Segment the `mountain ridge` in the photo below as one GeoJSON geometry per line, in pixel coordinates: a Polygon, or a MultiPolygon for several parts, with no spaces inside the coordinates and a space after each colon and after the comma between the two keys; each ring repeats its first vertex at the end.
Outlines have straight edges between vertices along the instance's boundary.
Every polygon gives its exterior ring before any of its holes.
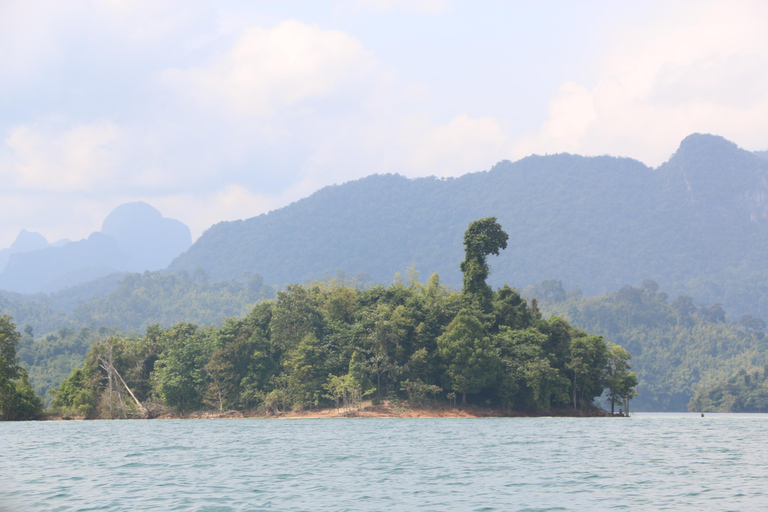
{"type": "Polygon", "coordinates": [[[385,282],[414,263],[423,272],[437,271],[446,283],[459,288],[460,272],[453,262],[461,260],[461,239],[469,221],[494,215],[510,234],[510,249],[491,259],[491,285],[509,284],[520,288],[548,279],[560,279],[595,295],[652,278],[674,293],[700,293],[704,302],[726,301],[737,312],[768,315],[768,298],[754,310],[747,311],[752,296],[734,301],[722,283],[728,272],[745,276],[768,265],[768,254],[756,241],[768,235],[768,161],[719,136],[695,133],[685,138],[668,161],[654,169],[636,160],[609,156],[587,157],[565,153],[543,156],[533,155],[514,162],[501,161],[489,170],[448,179],[426,178],[410,179],[393,174],[375,175],[325,188],[286,207],[248,219],[215,224],[168,266],[170,271],[203,269],[214,279],[232,279],[244,271],[259,272],[268,283],[279,285],[320,278],[327,272],[344,271],[348,276],[369,275],[374,281],[385,282]]]}
{"type": "Polygon", "coordinates": [[[8,260],[0,276],[0,289],[23,293],[50,293],[74,286],[118,272],[132,272],[161,269],[168,265],[175,256],[190,246],[192,242],[189,228],[178,220],[164,218],[158,210],[143,201],[121,204],[107,216],[100,231],[94,232],[85,239],[64,244],[48,244],[40,234],[30,235],[24,229],[20,234],[22,244],[26,244],[23,250],[13,246],[7,250],[8,260]]]}

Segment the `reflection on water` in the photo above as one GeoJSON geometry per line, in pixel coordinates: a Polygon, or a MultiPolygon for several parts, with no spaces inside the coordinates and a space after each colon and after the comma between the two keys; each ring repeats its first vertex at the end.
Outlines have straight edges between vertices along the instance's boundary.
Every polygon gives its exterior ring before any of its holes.
{"type": "Polygon", "coordinates": [[[764,469],[768,456],[768,415],[638,414],[629,418],[349,419],[317,420],[179,420],[0,423],[0,501],[10,512],[33,510],[184,510],[207,511],[272,510],[554,510],[605,509],[741,510],[762,508],[767,504],[768,474],[764,469]]]}

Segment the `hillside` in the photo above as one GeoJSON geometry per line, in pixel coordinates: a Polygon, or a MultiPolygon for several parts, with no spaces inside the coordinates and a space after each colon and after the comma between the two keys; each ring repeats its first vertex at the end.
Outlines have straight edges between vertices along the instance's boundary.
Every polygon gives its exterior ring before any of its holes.
{"type": "Polygon", "coordinates": [[[656,411],[686,411],[689,403],[699,390],[727,378],[733,373],[745,369],[762,368],[768,361],[768,339],[765,334],[765,321],[745,315],[737,322],[726,322],[726,313],[719,304],[704,306],[695,305],[691,297],[681,296],[671,300],[653,281],[647,280],[639,287],[626,286],[618,291],[595,297],[584,298],[577,293],[566,293],[559,282],[549,281],[524,290],[522,295],[538,298],[543,312],[561,316],[578,328],[601,335],[629,350],[632,356],[630,363],[639,380],[638,397],[634,399],[635,410],[656,411]]]}
{"type": "Polygon", "coordinates": [[[220,326],[228,317],[240,317],[248,313],[257,302],[274,296],[274,290],[264,285],[261,276],[247,274],[228,282],[212,282],[203,274],[169,274],[158,272],[147,272],[143,274],[117,274],[51,295],[27,295],[8,293],[0,293],[0,314],[11,316],[23,334],[18,355],[28,372],[35,391],[45,397],[47,390],[58,385],[74,368],[82,363],[89,348],[94,343],[116,333],[140,333],[153,324],[166,328],[181,322],[192,322],[207,326],[220,326]]]}
{"type": "Polygon", "coordinates": [[[567,154],[528,157],[516,162],[502,161],[490,170],[451,179],[424,178],[411,180],[397,175],[377,175],[325,189],[282,209],[247,220],[217,223],[169,266],[171,271],[203,269],[214,279],[230,279],[246,271],[260,272],[268,283],[279,285],[321,277],[327,272],[343,271],[349,276],[369,277],[376,282],[389,282],[394,274],[414,263],[419,270],[436,270],[448,285],[460,287],[460,272],[454,262],[460,259],[461,235],[471,219],[494,215],[510,234],[510,248],[493,261],[492,284],[509,283],[520,288],[547,279],[562,279],[569,287],[578,286],[588,295],[600,294],[650,277],[673,294],[687,294],[707,303],[722,302],[735,314],[768,315],[768,252],[763,243],[768,232],[768,161],[718,136],[695,134],[686,138],[670,160],[655,170],[628,158],[586,157],[567,154]]]}

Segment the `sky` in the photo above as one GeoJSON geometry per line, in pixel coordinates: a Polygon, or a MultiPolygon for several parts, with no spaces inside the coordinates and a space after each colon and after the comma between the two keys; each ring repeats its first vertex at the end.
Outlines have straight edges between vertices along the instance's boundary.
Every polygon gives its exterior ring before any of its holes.
{"type": "Polygon", "coordinates": [[[325,1],[75,0],[61,1],[2,0],[0,12],[0,248],[9,246],[22,228],[40,232],[51,242],[64,238],[79,240],[100,229],[104,217],[119,204],[140,199],[190,226],[194,239],[215,222],[248,218],[285,206],[323,187],[378,173],[447,177],[489,169],[499,160],[562,152],[633,157],[655,168],[669,158],[684,137],[695,132],[719,134],[750,151],[768,148],[768,1],[562,1],[348,0],[325,1]]]}

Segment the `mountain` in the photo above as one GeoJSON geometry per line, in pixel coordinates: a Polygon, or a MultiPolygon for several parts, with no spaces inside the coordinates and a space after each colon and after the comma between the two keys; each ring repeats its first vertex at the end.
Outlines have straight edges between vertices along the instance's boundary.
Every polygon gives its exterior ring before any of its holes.
{"type": "Polygon", "coordinates": [[[101,233],[115,238],[121,250],[129,256],[129,262],[126,270],[132,272],[140,272],[165,268],[177,256],[192,244],[190,229],[180,221],[163,217],[161,213],[150,205],[143,202],[134,202],[120,205],[105,218],[102,226],[101,233]]]}
{"type": "Polygon", "coordinates": [[[188,227],[179,221],[162,217],[161,213],[148,204],[140,202],[122,204],[106,217],[100,232],[94,232],[86,239],[57,246],[42,245],[45,240],[41,235],[33,236],[24,232],[22,241],[27,251],[16,250],[10,254],[4,270],[0,275],[0,289],[22,293],[53,292],[101,278],[117,272],[138,272],[161,269],[168,265],[173,258],[191,245],[191,235],[188,227]]]}
{"type": "MultiPolygon", "coordinates": [[[[426,178],[411,180],[398,175],[376,175],[342,185],[328,187],[283,209],[243,221],[223,222],[211,227],[188,251],[175,260],[169,270],[202,268],[214,279],[228,279],[248,269],[258,268],[267,282],[282,284],[320,277],[327,271],[344,270],[350,276],[363,271],[377,281],[390,281],[395,272],[404,270],[412,263],[425,272],[437,271],[446,282],[458,286],[461,281],[457,262],[463,258],[462,238],[470,220],[494,215],[511,236],[508,249],[492,261],[495,281],[536,282],[553,275],[578,244],[586,257],[592,253],[597,240],[587,227],[624,236],[614,215],[603,215],[610,210],[628,218],[644,201],[635,193],[645,187],[643,176],[653,172],[639,161],[609,157],[588,158],[565,154],[545,157],[532,156],[515,163],[501,162],[488,172],[469,174],[456,179],[426,178]],[[589,185],[602,182],[601,190],[589,185]]],[[[620,261],[629,253],[614,244],[610,257],[620,261]]],[[[620,275],[607,280],[620,281],[620,275]]]]}
{"type": "Polygon", "coordinates": [[[12,254],[28,252],[46,248],[52,246],[62,246],[69,242],[69,240],[63,240],[55,244],[51,244],[46,240],[44,236],[36,232],[32,232],[22,229],[16,239],[9,248],[0,250],[0,272],[4,269],[12,254]]]}
{"type": "Polygon", "coordinates": [[[203,269],[214,279],[231,279],[246,271],[259,272],[269,284],[300,282],[342,269],[348,276],[369,275],[374,281],[385,282],[414,263],[421,272],[437,271],[446,283],[459,288],[463,233],[471,220],[494,215],[510,235],[509,248],[489,262],[494,269],[489,282],[523,287],[547,279],[560,279],[592,296],[651,278],[674,294],[690,294],[702,302],[723,302],[736,314],[748,313],[768,316],[768,262],[768,250],[764,244],[768,230],[768,161],[716,135],[694,134],[684,139],[670,160],[654,170],[636,160],[606,156],[588,157],[566,154],[528,157],[515,162],[501,161],[489,171],[468,174],[456,179],[421,178],[412,180],[396,175],[376,175],[322,190],[284,208],[243,221],[223,222],[213,226],[187,251],[172,262],[170,271],[203,269]]]}

